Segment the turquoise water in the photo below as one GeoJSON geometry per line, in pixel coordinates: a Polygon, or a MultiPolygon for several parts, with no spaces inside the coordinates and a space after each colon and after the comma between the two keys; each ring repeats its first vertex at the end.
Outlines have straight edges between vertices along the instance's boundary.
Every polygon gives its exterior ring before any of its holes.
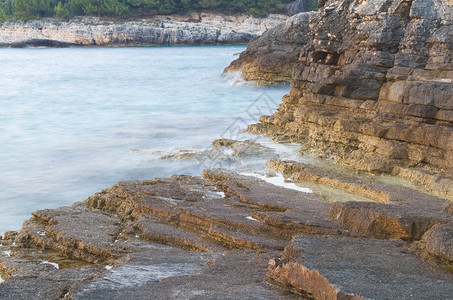
{"type": "Polygon", "coordinates": [[[6,230],[17,230],[34,210],[69,205],[122,180],[148,179],[176,174],[198,174],[205,165],[193,160],[166,161],[157,158],[178,149],[206,149],[214,139],[221,137],[236,137],[241,134],[238,130],[255,121],[259,114],[270,114],[277,106],[282,96],[289,91],[289,87],[262,88],[238,83],[235,77],[221,77],[222,70],[235,58],[234,54],[244,50],[243,46],[216,47],[102,48],[78,48],[56,49],[48,48],[0,49],[1,86],[0,101],[0,234],[6,230]]]}

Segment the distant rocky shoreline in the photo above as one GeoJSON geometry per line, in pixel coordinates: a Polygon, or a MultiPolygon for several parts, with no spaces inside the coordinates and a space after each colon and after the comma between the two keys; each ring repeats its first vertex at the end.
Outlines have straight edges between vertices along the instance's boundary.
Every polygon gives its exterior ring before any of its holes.
{"type": "Polygon", "coordinates": [[[230,16],[210,14],[198,14],[194,13],[186,16],[158,16],[148,19],[124,22],[103,20],[91,17],[78,18],[68,22],[62,22],[54,20],[48,20],[29,22],[6,22],[0,26],[0,47],[15,47],[38,46],[60,47],[77,46],[163,46],[186,45],[214,45],[247,44],[252,38],[260,36],[263,32],[286,20],[288,16],[272,14],[265,18],[255,18],[247,15],[237,16],[230,16]]]}

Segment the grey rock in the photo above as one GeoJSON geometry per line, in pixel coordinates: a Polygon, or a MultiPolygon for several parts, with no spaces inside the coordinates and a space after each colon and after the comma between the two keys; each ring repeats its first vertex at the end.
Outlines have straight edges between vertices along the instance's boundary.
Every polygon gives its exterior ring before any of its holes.
{"type": "Polygon", "coordinates": [[[286,5],[286,9],[289,15],[294,15],[298,13],[305,12],[313,10],[312,4],[313,6],[313,0],[296,0],[286,5]]]}
{"type": "Polygon", "coordinates": [[[284,284],[306,292],[318,299],[430,299],[446,299],[451,297],[451,291],[453,287],[453,278],[450,272],[435,269],[430,265],[419,260],[411,254],[404,243],[397,240],[355,239],[343,237],[322,237],[299,235],[293,239],[292,246],[300,252],[292,261],[284,261],[280,264],[278,258],[271,261],[268,276],[284,284]]]}

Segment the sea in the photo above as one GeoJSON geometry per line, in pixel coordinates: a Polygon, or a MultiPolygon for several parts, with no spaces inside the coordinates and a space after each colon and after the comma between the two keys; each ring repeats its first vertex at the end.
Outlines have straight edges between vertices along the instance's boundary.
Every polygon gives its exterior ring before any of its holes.
{"type": "Polygon", "coordinates": [[[273,144],[269,139],[244,132],[248,124],[256,123],[260,115],[271,115],[277,108],[283,95],[289,92],[289,86],[261,87],[242,81],[239,73],[222,75],[223,70],[246,46],[199,46],[195,47],[79,48],[42,48],[0,49],[0,234],[8,230],[18,230],[23,222],[36,210],[71,205],[107,188],[120,181],[150,179],[178,174],[199,175],[204,168],[218,167],[251,169],[262,168],[265,162],[260,160],[238,161],[220,161],[202,156],[190,159],[161,159],[175,153],[204,151],[210,149],[213,139],[224,138],[257,140],[282,152],[297,153],[296,147],[273,144]]]}

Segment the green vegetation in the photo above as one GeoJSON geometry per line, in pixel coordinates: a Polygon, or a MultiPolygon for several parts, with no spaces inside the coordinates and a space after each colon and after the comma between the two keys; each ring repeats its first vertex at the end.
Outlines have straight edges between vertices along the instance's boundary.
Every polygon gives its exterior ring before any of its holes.
{"type": "Polygon", "coordinates": [[[4,22],[8,19],[9,19],[12,14],[12,5],[10,1],[11,0],[0,0],[0,24],[4,22]]]}
{"type": "Polygon", "coordinates": [[[0,22],[4,22],[6,19],[13,18],[20,20],[31,20],[46,17],[54,17],[66,19],[72,16],[76,16],[85,15],[122,17],[135,16],[148,16],[158,14],[182,14],[195,11],[199,12],[201,11],[218,12],[229,14],[245,13],[257,16],[264,16],[269,13],[282,11],[283,6],[292,0],[0,0],[0,22]]]}
{"type": "Polygon", "coordinates": [[[0,23],[1,23],[5,22],[8,18],[7,14],[6,13],[3,8],[3,7],[0,6],[0,23]]]}

